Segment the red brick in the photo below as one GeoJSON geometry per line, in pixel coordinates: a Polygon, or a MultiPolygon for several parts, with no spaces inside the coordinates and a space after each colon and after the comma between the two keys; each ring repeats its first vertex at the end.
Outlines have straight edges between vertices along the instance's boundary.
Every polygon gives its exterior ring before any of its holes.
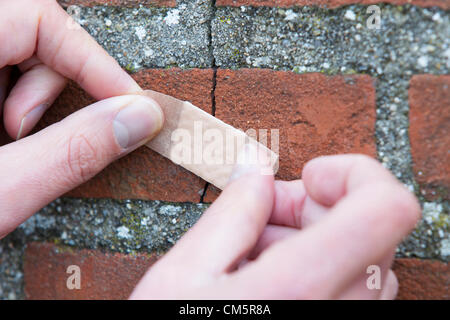
{"type": "Polygon", "coordinates": [[[402,300],[422,300],[424,299],[449,300],[450,270],[448,263],[430,260],[410,259],[396,259],[393,266],[393,269],[399,281],[399,289],[397,299],[402,300]]]}
{"type": "MultiPolygon", "coordinates": [[[[204,188],[205,182],[198,177],[146,147],[142,147],[131,154],[113,163],[95,177],[83,185],[68,193],[68,196],[78,197],[111,198],[121,199],[132,198],[184,202],[197,202],[201,199],[199,192],[204,188]]],[[[156,90],[176,97],[181,99],[190,101],[207,112],[211,112],[212,100],[211,95],[212,87],[213,71],[196,69],[183,70],[175,69],[148,69],[133,75],[142,88],[156,90]]],[[[94,102],[89,96],[72,82],[63,92],[49,111],[45,115],[38,126],[38,130],[50,124],[58,121],[75,111],[94,102]]]]}
{"type": "Polygon", "coordinates": [[[123,6],[121,7],[139,7],[140,5],[145,6],[171,7],[176,7],[176,0],[58,0],[61,6],[66,7],[73,5],[85,6],[90,7],[98,5],[123,6]]]}
{"type": "Polygon", "coordinates": [[[156,260],[155,256],[143,254],[128,255],[116,253],[104,253],[94,250],[78,250],[65,247],[61,247],[48,243],[29,243],[26,249],[24,259],[24,270],[25,294],[27,299],[88,299],[92,300],[109,299],[127,299],[138,282],[147,270],[156,260]],[[72,265],[77,265],[80,269],[81,289],[67,289],[67,280],[71,274],[67,272],[67,268],[72,265]]]}
{"type": "MultiPolygon", "coordinates": [[[[156,256],[141,254],[129,255],[114,253],[103,253],[99,251],[86,249],[78,250],[65,247],[61,247],[48,243],[30,243],[25,251],[24,268],[25,296],[29,299],[126,299],[145,272],[156,260],[156,256]],[[81,272],[81,290],[68,290],[66,284],[67,280],[70,275],[66,272],[69,265],[77,265],[81,272]]],[[[399,290],[397,298],[401,300],[410,299],[449,299],[450,270],[447,263],[429,260],[411,259],[396,259],[393,268],[399,281],[399,290]]]]}
{"type": "Polygon", "coordinates": [[[410,115],[410,135],[411,151],[413,162],[413,167],[416,180],[421,186],[426,193],[425,196],[429,199],[434,199],[440,197],[450,200],[450,75],[437,76],[429,75],[418,75],[411,78],[409,93],[410,115]]]}
{"type": "Polygon", "coordinates": [[[436,6],[445,9],[450,9],[450,0],[387,0],[383,1],[377,0],[216,0],[216,6],[253,6],[258,7],[258,6],[281,7],[304,6],[317,6],[331,8],[335,8],[341,6],[353,4],[376,4],[382,2],[398,5],[411,4],[424,7],[429,7],[436,6]]]}
{"type": "MultiPolygon", "coordinates": [[[[372,78],[366,75],[338,76],[326,76],[318,73],[300,74],[262,69],[241,69],[237,71],[227,70],[218,70],[216,92],[216,116],[235,127],[243,129],[279,129],[280,143],[280,166],[277,177],[285,180],[300,179],[303,165],[309,160],[318,156],[339,153],[362,153],[375,157],[376,147],[374,135],[375,117],[375,91],[372,78]]],[[[212,201],[217,195],[217,189],[213,188],[208,189],[205,201],[212,201]]]]}

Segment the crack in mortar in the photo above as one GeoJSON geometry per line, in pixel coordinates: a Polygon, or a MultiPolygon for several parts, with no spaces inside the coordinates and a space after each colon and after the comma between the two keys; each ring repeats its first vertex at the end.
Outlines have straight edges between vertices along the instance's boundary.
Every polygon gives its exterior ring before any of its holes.
{"type": "MultiPolygon", "coordinates": [[[[217,68],[214,54],[213,39],[212,27],[212,23],[216,16],[217,7],[216,6],[216,0],[211,0],[211,14],[208,27],[209,29],[209,48],[211,57],[211,61],[213,72],[212,84],[211,97],[211,103],[212,107],[211,112],[213,116],[215,116],[216,110],[216,97],[215,93],[217,84],[217,68]]],[[[203,192],[200,199],[200,203],[204,203],[204,199],[210,186],[210,183],[206,182],[203,192]]]]}

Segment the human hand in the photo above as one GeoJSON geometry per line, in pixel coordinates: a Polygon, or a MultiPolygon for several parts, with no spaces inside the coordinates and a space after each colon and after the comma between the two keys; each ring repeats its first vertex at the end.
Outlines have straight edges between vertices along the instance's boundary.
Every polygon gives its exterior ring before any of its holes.
{"type": "Polygon", "coordinates": [[[304,168],[301,180],[288,182],[274,181],[273,176],[260,174],[256,167],[238,166],[233,179],[218,198],[199,220],[171,250],[149,269],[132,294],[130,299],[352,299],[393,299],[396,295],[398,284],[394,274],[390,267],[397,244],[406,236],[415,225],[420,215],[420,208],[416,199],[385,169],[377,161],[363,155],[340,155],[321,157],[308,162],[304,168]],[[381,289],[370,290],[366,284],[369,276],[366,272],[369,265],[380,266],[381,289]]]}
{"type": "Polygon", "coordinates": [[[141,146],[158,133],[163,123],[163,116],[160,108],[156,102],[139,94],[142,90],[131,77],[81,28],[68,28],[69,15],[53,0],[18,0],[12,1],[0,0],[0,115],[3,107],[4,126],[10,136],[18,140],[29,133],[63,89],[67,78],[74,80],[92,96],[100,101],[73,114],[62,121],[28,137],[0,148],[0,239],[49,202],[92,177],[111,162],[141,146]],[[8,94],[10,70],[15,64],[23,74],[8,94]]]}

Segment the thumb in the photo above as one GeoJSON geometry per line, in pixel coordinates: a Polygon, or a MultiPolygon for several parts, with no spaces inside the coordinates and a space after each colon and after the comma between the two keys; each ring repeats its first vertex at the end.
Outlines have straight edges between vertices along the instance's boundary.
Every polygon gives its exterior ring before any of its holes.
{"type": "Polygon", "coordinates": [[[144,96],[132,95],[126,95],[103,100],[80,110],[61,121],[31,136],[0,148],[0,236],[4,235],[12,230],[35,212],[56,198],[91,178],[113,161],[136,149],[147,142],[159,132],[163,123],[163,114],[158,104],[153,100],[144,96]]]}

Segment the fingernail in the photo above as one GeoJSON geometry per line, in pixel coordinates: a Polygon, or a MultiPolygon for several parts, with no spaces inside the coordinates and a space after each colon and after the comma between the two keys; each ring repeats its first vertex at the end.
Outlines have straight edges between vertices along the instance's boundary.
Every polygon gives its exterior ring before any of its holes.
{"type": "Polygon", "coordinates": [[[151,99],[144,97],[138,97],[118,113],[115,118],[113,124],[114,133],[117,141],[122,148],[127,149],[142,144],[157,134],[162,129],[163,117],[162,112],[159,106],[151,99]]]}
{"type": "Polygon", "coordinates": [[[268,174],[272,171],[269,165],[270,163],[268,156],[265,151],[258,149],[256,145],[252,144],[246,144],[238,154],[236,164],[229,179],[229,183],[240,178],[245,175],[251,173],[268,174]]]}
{"type": "Polygon", "coordinates": [[[38,122],[41,118],[42,116],[49,106],[49,104],[45,103],[40,105],[39,105],[30,111],[22,118],[17,136],[16,140],[19,140],[21,138],[33,128],[38,122]]]}

